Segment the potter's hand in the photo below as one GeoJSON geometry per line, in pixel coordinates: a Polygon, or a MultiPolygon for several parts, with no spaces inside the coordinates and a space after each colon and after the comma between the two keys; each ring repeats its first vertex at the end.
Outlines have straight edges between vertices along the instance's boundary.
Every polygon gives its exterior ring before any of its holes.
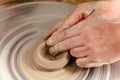
{"type": "Polygon", "coordinates": [[[100,66],[104,64],[112,63],[118,60],[120,60],[120,22],[120,9],[119,11],[120,6],[118,2],[116,1],[103,1],[99,2],[89,3],[84,3],[77,6],[73,13],[67,18],[59,23],[50,31],[49,36],[52,34],[52,35],[47,41],[47,43],[50,47],[51,45],[50,52],[50,53],[55,54],[68,50],[70,50],[70,53],[72,56],[77,58],[76,62],[78,66],[83,67],[93,67],[100,66]],[[62,28],[69,25],[69,29],[68,26],[66,29],[62,28]],[[61,26],[65,23],[63,22],[66,22],[64,26],[61,26]],[[58,29],[60,30],[57,30],[58,29]]]}

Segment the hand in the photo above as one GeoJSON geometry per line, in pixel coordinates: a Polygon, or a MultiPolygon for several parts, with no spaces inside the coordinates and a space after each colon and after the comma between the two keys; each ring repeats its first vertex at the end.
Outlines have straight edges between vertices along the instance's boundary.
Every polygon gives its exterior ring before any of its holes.
{"type": "Polygon", "coordinates": [[[70,53],[72,56],[77,58],[76,62],[78,66],[83,67],[93,67],[100,66],[105,64],[112,63],[116,61],[120,60],[120,23],[119,25],[120,20],[120,16],[119,5],[116,5],[119,3],[114,2],[102,1],[100,2],[86,3],[78,5],[77,7],[70,16],[56,25],[49,34],[49,35],[53,34],[52,35],[48,40],[47,43],[50,47],[51,45],[50,52],[50,53],[57,54],[64,51],[69,50],[70,50],[70,53]],[[69,25],[69,28],[65,29],[60,29],[62,28],[61,25],[65,25],[64,24],[65,20],[69,25]],[[117,14],[116,12],[117,10],[117,14]],[[58,29],[60,30],[57,30],[58,29]]]}
{"type": "Polygon", "coordinates": [[[64,23],[67,22],[69,23],[69,27],[73,26],[73,25],[77,24],[77,23],[87,19],[89,19],[89,20],[94,22],[102,20],[103,23],[104,18],[107,22],[107,20],[109,21],[113,21],[117,20],[118,22],[117,16],[119,19],[120,14],[119,16],[120,12],[119,8],[120,6],[120,1],[118,0],[109,0],[107,1],[101,1],[86,3],[79,4],[73,11],[73,12],[66,17],[54,26],[53,27],[49,32],[47,35],[47,38],[49,38],[52,34],[58,30],[63,26],[64,26],[64,23]]]}

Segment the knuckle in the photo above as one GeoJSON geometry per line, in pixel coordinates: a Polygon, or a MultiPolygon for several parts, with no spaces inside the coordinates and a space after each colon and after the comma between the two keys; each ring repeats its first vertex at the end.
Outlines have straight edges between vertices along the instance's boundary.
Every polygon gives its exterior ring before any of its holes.
{"type": "Polygon", "coordinates": [[[54,42],[54,43],[58,42],[58,37],[56,35],[52,37],[54,38],[52,39],[54,42]]]}
{"type": "Polygon", "coordinates": [[[59,35],[56,36],[58,41],[60,41],[64,40],[68,38],[68,33],[69,35],[68,31],[64,30],[66,31],[62,31],[59,35]]]}
{"type": "Polygon", "coordinates": [[[55,39],[56,37],[55,41],[56,39],[56,43],[57,42],[61,41],[62,36],[60,35],[56,35],[55,39]]]}
{"type": "Polygon", "coordinates": [[[89,34],[88,36],[87,34],[87,38],[89,41],[93,41],[94,40],[94,36],[89,34]]]}
{"type": "Polygon", "coordinates": [[[55,45],[56,49],[55,47],[56,51],[61,52],[64,47],[63,47],[61,43],[57,43],[59,44],[55,45]]]}
{"type": "Polygon", "coordinates": [[[71,48],[70,43],[71,43],[70,39],[66,39],[68,40],[65,40],[65,46],[68,50],[69,49],[71,48]]]}
{"type": "Polygon", "coordinates": [[[87,49],[92,51],[93,53],[97,53],[96,48],[97,47],[93,44],[95,43],[93,43],[89,41],[85,43],[87,44],[85,45],[87,49]]]}
{"type": "Polygon", "coordinates": [[[69,40],[65,40],[65,41],[59,43],[57,48],[58,48],[59,51],[64,51],[70,49],[69,45],[70,47],[70,45],[68,41],[69,40]]]}
{"type": "Polygon", "coordinates": [[[67,30],[65,30],[63,31],[61,36],[65,37],[63,38],[68,38],[68,34],[69,34],[67,30]]]}

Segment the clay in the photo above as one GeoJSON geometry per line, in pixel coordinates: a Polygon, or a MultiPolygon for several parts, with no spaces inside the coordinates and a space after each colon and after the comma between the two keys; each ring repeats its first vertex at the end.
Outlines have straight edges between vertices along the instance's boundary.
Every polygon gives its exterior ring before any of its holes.
{"type": "Polygon", "coordinates": [[[29,80],[57,80],[55,79],[60,80],[64,80],[68,79],[71,80],[75,80],[79,77],[80,73],[84,70],[76,66],[75,61],[75,59],[71,59],[68,53],[68,52],[63,53],[60,55],[56,55],[58,56],[54,57],[48,53],[45,52],[47,52],[46,49],[44,41],[43,41],[39,43],[39,40],[41,39],[33,39],[33,40],[28,42],[20,52],[19,59],[20,63],[19,65],[21,66],[19,66],[24,74],[29,80]],[[30,46],[33,45],[35,46],[30,46]]]}
{"type": "Polygon", "coordinates": [[[75,62],[75,58],[71,57],[69,57],[69,53],[67,52],[64,53],[55,57],[51,56],[47,51],[47,49],[49,49],[45,44],[44,36],[51,28],[55,24],[66,16],[72,11],[74,7],[71,5],[62,3],[46,2],[38,2],[34,3],[29,3],[13,6],[12,7],[1,10],[0,11],[0,80],[118,80],[120,77],[118,74],[120,74],[120,70],[119,69],[120,65],[120,61],[113,64],[91,69],[83,69],[79,67],[77,67],[75,62]]]}
{"type": "Polygon", "coordinates": [[[50,70],[54,70],[59,69],[65,67],[68,63],[70,59],[70,54],[69,56],[68,52],[61,53],[60,55],[54,56],[49,53],[49,48],[45,43],[44,41],[43,43],[41,43],[34,53],[34,63],[35,65],[43,68],[43,69],[50,70]]]}

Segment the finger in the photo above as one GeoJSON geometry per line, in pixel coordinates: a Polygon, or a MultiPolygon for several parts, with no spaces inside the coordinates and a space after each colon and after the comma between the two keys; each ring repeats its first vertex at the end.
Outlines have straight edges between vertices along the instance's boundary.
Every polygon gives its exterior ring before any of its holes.
{"type": "Polygon", "coordinates": [[[99,62],[95,61],[91,58],[88,56],[87,57],[79,58],[76,60],[76,63],[79,67],[86,68],[99,67],[107,64],[109,63],[103,62],[99,62]]]}
{"type": "Polygon", "coordinates": [[[61,27],[64,22],[64,20],[62,20],[54,26],[53,27],[47,34],[46,36],[46,40],[48,38],[56,31],[61,27]]]}
{"type": "Polygon", "coordinates": [[[70,54],[74,57],[79,58],[85,57],[93,53],[90,52],[92,51],[89,51],[86,47],[82,46],[84,47],[80,47],[74,48],[70,50],[70,54]]]}
{"type": "Polygon", "coordinates": [[[81,21],[81,22],[67,29],[62,31],[59,33],[55,35],[53,35],[47,40],[47,44],[48,46],[52,46],[59,42],[72,37],[82,34],[80,33],[81,31],[81,26],[82,28],[85,24],[85,21],[81,21]]]}
{"type": "Polygon", "coordinates": [[[54,55],[59,54],[57,53],[63,52],[70,49],[77,47],[83,46],[84,44],[83,40],[81,36],[77,36],[70,38],[56,44],[52,47],[49,49],[49,52],[54,55]]]}
{"type": "MultiPolygon", "coordinates": [[[[64,22],[67,21],[69,23],[69,27],[73,26],[75,24],[84,19],[84,16],[82,12],[80,13],[76,12],[78,11],[76,7],[73,12],[63,20],[59,22],[59,23],[54,26],[53,27],[48,33],[47,35],[47,39],[49,37],[62,26],[64,26],[64,22]]],[[[79,10],[80,10],[80,9],[79,8],[79,10]]],[[[81,9],[81,11],[82,11],[82,10],[81,9]]]]}
{"type": "Polygon", "coordinates": [[[79,4],[72,12],[71,14],[67,16],[64,20],[60,21],[59,23],[54,26],[53,25],[53,29],[51,29],[49,33],[48,32],[47,37],[49,37],[62,26],[63,26],[65,21],[67,21],[69,23],[69,27],[70,27],[83,20],[87,18],[91,15],[92,15],[95,10],[98,6],[94,5],[94,3],[90,3],[93,5],[88,5],[88,3],[82,3],[84,4],[79,4]],[[92,8],[91,9],[91,7],[92,7],[92,8]]]}
{"type": "Polygon", "coordinates": [[[76,61],[77,66],[84,68],[88,67],[87,66],[87,64],[91,63],[91,58],[90,60],[89,56],[85,56],[87,57],[80,58],[79,57],[76,61]]]}

